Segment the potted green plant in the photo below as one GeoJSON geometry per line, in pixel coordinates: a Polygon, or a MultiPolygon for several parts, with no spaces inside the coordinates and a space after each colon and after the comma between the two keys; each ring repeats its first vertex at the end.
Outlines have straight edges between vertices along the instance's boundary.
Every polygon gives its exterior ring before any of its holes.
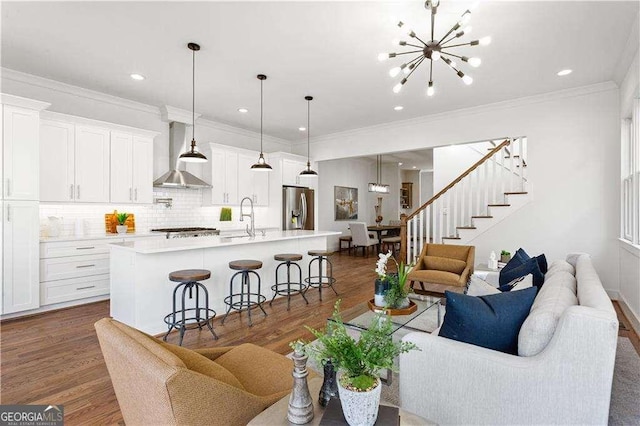
{"type": "Polygon", "coordinates": [[[335,303],[332,320],[328,322],[324,331],[306,327],[317,339],[317,343],[306,345],[307,353],[321,363],[325,360],[331,360],[338,370],[338,390],[345,419],[349,425],[373,425],[377,418],[381,387],[379,370],[388,369],[395,371],[394,359],[401,354],[417,348],[413,343],[392,340],[393,324],[384,314],[377,314],[368,329],[362,331],[357,341],[348,334],[339,312],[340,300],[335,303]]]}
{"type": "Polygon", "coordinates": [[[408,296],[410,291],[406,284],[407,277],[413,268],[413,265],[406,265],[402,262],[398,263],[392,255],[391,250],[386,254],[380,253],[379,258],[376,264],[376,272],[379,276],[376,280],[376,289],[373,303],[377,306],[382,306],[394,309],[400,309],[408,307],[410,303],[408,296]],[[387,264],[389,259],[392,259],[396,266],[397,273],[391,273],[387,272],[387,264]]]}
{"type": "Polygon", "coordinates": [[[502,250],[501,253],[501,257],[500,261],[503,263],[507,263],[510,261],[511,257],[511,253],[505,250],[502,250]]]}
{"type": "Polygon", "coordinates": [[[127,233],[128,228],[126,224],[125,223],[129,215],[128,213],[117,213],[116,215],[116,219],[118,223],[117,227],[116,225],[116,230],[118,234],[122,234],[127,233]]]}

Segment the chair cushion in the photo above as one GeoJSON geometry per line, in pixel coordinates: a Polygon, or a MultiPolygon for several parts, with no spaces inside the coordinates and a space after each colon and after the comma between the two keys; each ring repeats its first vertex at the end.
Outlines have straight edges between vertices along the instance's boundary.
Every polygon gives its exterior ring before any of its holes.
{"type": "Polygon", "coordinates": [[[466,283],[460,283],[460,275],[445,271],[431,270],[418,270],[416,271],[412,271],[408,276],[408,281],[419,281],[425,283],[445,284],[446,285],[462,287],[466,286],[466,283]]]}
{"type": "Polygon", "coordinates": [[[468,258],[469,252],[472,246],[465,246],[450,244],[428,244],[427,246],[426,255],[430,256],[434,256],[448,258],[456,259],[464,261],[468,258]]]}
{"type": "Polygon", "coordinates": [[[466,267],[466,262],[457,259],[434,256],[427,255],[423,259],[424,269],[430,270],[434,270],[450,272],[459,275],[463,272],[466,267]]]}
{"type": "Polygon", "coordinates": [[[232,349],[228,352],[216,358],[217,363],[233,374],[240,382],[246,391],[258,396],[265,396],[291,389],[292,381],[293,362],[284,356],[264,348],[251,344],[242,344],[232,349]]]}
{"type": "Polygon", "coordinates": [[[505,292],[498,294],[476,297],[456,293],[446,292],[446,312],[439,336],[511,354],[517,354],[518,348],[518,334],[523,323],[526,319],[537,292],[536,286],[519,291],[505,292]]]}
{"type": "Polygon", "coordinates": [[[529,274],[533,274],[533,282],[536,287],[541,287],[544,282],[544,275],[540,269],[537,261],[535,258],[531,258],[524,263],[510,269],[506,269],[508,265],[500,272],[499,283],[501,286],[509,283],[518,278],[523,277],[529,274]]]}
{"type": "Polygon", "coordinates": [[[209,359],[204,356],[185,348],[178,346],[169,344],[162,342],[164,348],[168,350],[180,358],[188,369],[218,380],[240,389],[244,390],[244,388],[240,381],[230,372],[216,362],[209,359]]]}

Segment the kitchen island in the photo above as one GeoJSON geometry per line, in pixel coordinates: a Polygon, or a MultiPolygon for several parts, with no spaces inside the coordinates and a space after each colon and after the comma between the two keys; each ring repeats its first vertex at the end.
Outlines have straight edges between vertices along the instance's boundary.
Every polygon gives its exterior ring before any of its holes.
{"type": "MultiPolygon", "coordinates": [[[[303,272],[303,280],[307,275],[307,268],[311,257],[307,255],[308,250],[327,249],[327,237],[340,234],[339,232],[294,230],[290,231],[271,231],[251,237],[247,235],[221,236],[157,240],[141,240],[111,244],[110,268],[111,314],[113,318],[150,334],[160,334],[168,329],[163,319],[172,309],[172,293],[177,283],[168,280],[169,272],[185,269],[206,269],[211,271],[211,278],[201,282],[208,290],[210,307],[216,311],[218,319],[225,314],[227,307],[222,300],[229,295],[229,280],[236,271],[229,269],[228,264],[231,260],[250,259],[262,261],[264,266],[258,272],[262,278],[261,293],[270,301],[273,295],[271,287],[275,282],[275,270],[278,263],[272,257],[279,253],[298,253],[304,256],[299,263],[303,272]]],[[[216,321],[217,333],[222,333],[221,326],[216,321]]],[[[263,315],[255,315],[256,321],[263,315]]],[[[287,273],[282,267],[280,273],[287,273]]],[[[283,274],[281,281],[287,280],[283,274]]],[[[236,285],[239,289],[239,278],[236,285]]]]}

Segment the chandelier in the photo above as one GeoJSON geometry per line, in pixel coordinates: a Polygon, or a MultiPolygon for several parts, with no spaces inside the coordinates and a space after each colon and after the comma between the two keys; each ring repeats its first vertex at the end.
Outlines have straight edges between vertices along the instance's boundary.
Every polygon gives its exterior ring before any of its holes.
{"type": "Polygon", "coordinates": [[[389,185],[381,183],[382,179],[382,156],[377,154],[376,159],[376,183],[368,183],[368,192],[372,192],[384,194],[389,193],[389,185]]]}
{"type": "Polygon", "coordinates": [[[381,53],[377,58],[381,61],[415,53],[419,53],[417,56],[399,66],[392,68],[389,73],[391,77],[395,77],[402,73],[403,77],[393,88],[393,93],[399,93],[412,74],[425,60],[429,60],[429,80],[426,94],[431,97],[436,93],[433,81],[433,63],[441,60],[459,76],[465,84],[470,85],[473,81],[472,77],[458,69],[457,59],[474,67],[480,66],[481,58],[463,56],[452,53],[449,49],[465,46],[489,45],[491,41],[490,36],[464,43],[457,42],[459,38],[471,32],[471,27],[462,28],[470,21],[472,11],[477,3],[472,6],[463,13],[460,20],[442,37],[438,40],[435,39],[435,17],[441,0],[427,0],[424,7],[431,12],[431,31],[429,41],[424,41],[411,29],[406,30],[405,25],[401,20],[396,26],[406,31],[406,34],[413,40],[396,42],[399,46],[416,48],[417,50],[395,53],[381,53]]]}

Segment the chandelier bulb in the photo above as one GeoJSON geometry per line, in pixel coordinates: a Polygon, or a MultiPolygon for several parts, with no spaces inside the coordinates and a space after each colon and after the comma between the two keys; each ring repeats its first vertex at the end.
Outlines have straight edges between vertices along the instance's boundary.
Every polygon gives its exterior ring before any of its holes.
{"type": "Polygon", "coordinates": [[[463,82],[467,85],[471,85],[473,82],[473,78],[467,75],[464,75],[462,78],[463,82]]]}
{"type": "Polygon", "coordinates": [[[399,67],[394,67],[389,71],[389,75],[392,77],[396,77],[401,71],[401,68],[399,67]]]}
{"type": "Polygon", "coordinates": [[[400,92],[402,88],[402,84],[400,83],[396,84],[393,88],[393,92],[395,93],[399,93],[400,92]]]}
{"type": "Polygon", "coordinates": [[[484,37],[479,40],[479,44],[482,46],[485,46],[490,44],[491,42],[491,37],[489,36],[485,36],[487,37],[484,37]]]}
{"type": "Polygon", "coordinates": [[[441,53],[438,51],[433,50],[431,54],[431,58],[429,58],[433,61],[438,61],[441,57],[441,53]]]}
{"type": "Polygon", "coordinates": [[[433,81],[429,81],[428,86],[428,88],[426,94],[430,97],[434,95],[435,91],[435,90],[433,86],[433,81]]]}
{"type": "Polygon", "coordinates": [[[463,29],[463,33],[468,35],[469,34],[472,32],[473,27],[472,26],[468,26],[463,29]]]}
{"type": "Polygon", "coordinates": [[[460,21],[459,21],[461,25],[465,25],[466,24],[470,21],[471,17],[471,13],[468,9],[462,16],[460,21]]]}
{"type": "Polygon", "coordinates": [[[478,67],[481,65],[481,59],[477,57],[471,57],[473,58],[469,58],[467,62],[473,67],[477,68],[478,67]]]}

